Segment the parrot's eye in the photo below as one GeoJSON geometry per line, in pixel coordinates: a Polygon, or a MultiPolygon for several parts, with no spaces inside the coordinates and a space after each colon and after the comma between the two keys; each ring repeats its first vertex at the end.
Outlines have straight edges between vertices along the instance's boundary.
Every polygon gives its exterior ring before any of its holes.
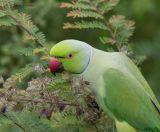
{"type": "Polygon", "coordinates": [[[73,56],[74,55],[70,54],[69,53],[68,58],[72,58],[73,56]]]}

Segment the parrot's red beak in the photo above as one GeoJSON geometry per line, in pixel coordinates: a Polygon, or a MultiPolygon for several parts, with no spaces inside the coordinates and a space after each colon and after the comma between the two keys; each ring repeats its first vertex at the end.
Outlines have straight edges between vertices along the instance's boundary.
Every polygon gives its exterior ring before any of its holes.
{"type": "Polygon", "coordinates": [[[62,66],[61,62],[58,61],[58,59],[52,57],[49,62],[49,68],[50,72],[54,73],[57,72],[62,72],[64,70],[62,66]]]}

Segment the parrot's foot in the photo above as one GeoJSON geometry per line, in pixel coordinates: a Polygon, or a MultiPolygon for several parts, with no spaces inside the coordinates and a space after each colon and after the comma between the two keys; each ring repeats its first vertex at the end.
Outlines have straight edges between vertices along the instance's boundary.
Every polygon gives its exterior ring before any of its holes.
{"type": "Polygon", "coordinates": [[[127,123],[125,122],[120,122],[116,120],[116,127],[118,132],[137,132],[137,130],[127,123]]]}

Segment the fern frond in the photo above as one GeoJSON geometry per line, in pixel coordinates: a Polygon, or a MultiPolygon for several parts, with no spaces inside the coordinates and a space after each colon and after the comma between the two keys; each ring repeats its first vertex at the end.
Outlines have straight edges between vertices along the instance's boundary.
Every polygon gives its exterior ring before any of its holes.
{"type": "Polygon", "coordinates": [[[0,0],[0,7],[3,8],[6,6],[12,6],[14,4],[14,0],[0,0]]]}
{"type": "Polygon", "coordinates": [[[62,3],[61,6],[63,8],[67,8],[72,9],[71,11],[67,13],[67,17],[77,18],[81,18],[83,20],[79,21],[76,19],[71,23],[68,22],[63,24],[65,25],[62,27],[65,29],[85,29],[89,28],[93,29],[96,28],[105,30],[110,34],[106,34],[110,36],[108,36],[100,38],[101,42],[107,44],[115,45],[118,51],[122,51],[122,48],[124,48],[128,41],[130,36],[133,34],[134,28],[134,23],[135,22],[126,20],[124,16],[118,15],[114,15],[109,19],[106,18],[105,13],[109,13],[107,12],[111,10],[119,3],[119,0],[75,0],[77,1],[73,1],[70,3],[62,3]],[[89,20],[84,18],[91,18],[93,19],[93,22],[90,21],[90,19],[89,20]]]}
{"type": "Polygon", "coordinates": [[[106,13],[111,10],[118,4],[120,0],[101,0],[101,2],[100,0],[98,4],[97,2],[97,8],[99,8],[103,14],[106,13]]]}
{"type": "Polygon", "coordinates": [[[113,15],[109,20],[109,24],[112,25],[113,28],[119,28],[123,26],[125,22],[125,17],[121,15],[113,15]]]}
{"type": "Polygon", "coordinates": [[[0,12],[0,17],[4,17],[6,15],[2,12],[0,12]]]}
{"type": "Polygon", "coordinates": [[[98,21],[82,21],[80,22],[68,23],[64,23],[63,29],[70,29],[68,28],[77,29],[85,29],[89,28],[94,29],[96,28],[106,30],[106,27],[102,22],[98,21]]]}
{"type": "Polygon", "coordinates": [[[31,20],[31,17],[28,15],[24,13],[18,13],[15,9],[15,11],[6,12],[9,14],[6,14],[12,17],[10,18],[12,18],[16,21],[18,25],[22,26],[22,28],[24,28],[28,33],[34,37],[34,39],[38,41],[38,43],[42,45],[43,46],[44,46],[45,40],[44,34],[38,31],[40,30],[34,25],[33,24],[31,20]]]}
{"type": "Polygon", "coordinates": [[[16,73],[15,74],[14,76],[16,77],[19,82],[20,82],[26,77],[31,74],[34,70],[33,66],[29,65],[25,65],[27,66],[21,69],[16,73]]]}
{"type": "Polygon", "coordinates": [[[0,116],[0,124],[5,124],[0,126],[1,130],[4,130],[10,127],[10,130],[15,131],[25,131],[27,132],[32,131],[36,132],[43,131],[51,132],[54,131],[53,127],[51,125],[49,120],[41,118],[38,117],[40,116],[36,113],[30,112],[10,112],[5,114],[5,117],[0,116]],[[4,119],[6,120],[3,120],[4,119]]]}
{"type": "Polygon", "coordinates": [[[11,19],[6,17],[2,17],[1,19],[0,17],[0,26],[11,26],[16,23],[11,19]]]}
{"type": "Polygon", "coordinates": [[[54,113],[52,117],[53,127],[57,129],[56,130],[68,132],[73,131],[79,131],[80,129],[84,131],[86,131],[87,127],[87,123],[86,125],[84,121],[83,123],[83,119],[79,118],[75,117],[77,116],[71,115],[66,115],[63,113],[55,112],[57,113],[54,113]]]}
{"type": "Polygon", "coordinates": [[[36,40],[37,39],[39,43],[41,43],[42,46],[44,46],[46,40],[45,35],[41,32],[39,31],[34,33],[33,31],[34,36],[36,40]]]}
{"type": "Polygon", "coordinates": [[[44,47],[40,48],[36,48],[33,50],[33,54],[37,54],[40,53],[45,52],[46,48],[44,47]]]}
{"type": "Polygon", "coordinates": [[[91,17],[92,18],[99,19],[97,18],[103,19],[103,16],[93,11],[88,11],[84,10],[80,11],[82,10],[72,10],[74,11],[69,11],[71,12],[67,13],[67,17],[71,17],[75,18],[79,17],[80,18],[86,18],[91,17]]]}
{"type": "Polygon", "coordinates": [[[65,86],[63,85],[67,84],[67,81],[60,78],[55,78],[57,79],[53,79],[55,80],[51,82],[48,87],[48,90],[52,90],[50,91],[55,90],[59,90],[59,88],[65,86]]]}
{"type": "Polygon", "coordinates": [[[17,25],[24,29],[27,33],[33,37],[33,41],[34,40],[43,47],[45,44],[45,35],[41,32],[39,30],[33,23],[31,19],[31,16],[27,15],[29,14],[23,13],[19,13],[18,10],[13,10],[9,8],[8,10],[8,8],[4,8],[2,13],[3,13],[14,21],[15,21],[15,25],[17,25]]]}
{"type": "Polygon", "coordinates": [[[109,23],[112,29],[114,30],[117,40],[118,43],[121,44],[127,43],[129,38],[133,33],[135,28],[134,26],[135,22],[128,20],[126,20],[124,16],[118,15],[114,15],[109,19],[109,23]]]}
{"type": "Polygon", "coordinates": [[[100,41],[104,44],[109,44],[113,45],[117,42],[113,39],[105,36],[101,37],[100,36],[100,41]]]}
{"type": "MultiPolygon", "coordinates": [[[[94,10],[96,9],[88,4],[79,2],[74,2],[70,3],[62,2],[60,6],[60,8],[68,8],[75,9],[88,10],[94,10]]],[[[86,0],[86,2],[87,2],[87,1],[86,0]]]]}
{"type": "Polygon", "coordinates": [[[30,47],[28,48],[24,48],[18,49],[18,52],[22,55],[28,56],[32,56],[33,55],[33,51],[34,49],[30,47]]]}

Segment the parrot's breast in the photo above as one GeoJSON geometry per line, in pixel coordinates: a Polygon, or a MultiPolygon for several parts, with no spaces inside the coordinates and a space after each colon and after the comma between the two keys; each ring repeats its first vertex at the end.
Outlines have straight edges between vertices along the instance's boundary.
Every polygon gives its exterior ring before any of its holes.
{"type": "Polygon", "coordinates": [[[101,97],[105,96],[105,89],[104,85],[103,76],[104,71],[105,71],[110,68],[118,68],[122,69],[124,68],[121,63],[122,63],[120,59],[119,60],[120,53],[118,52],[114,52],[110,53],[95,49],[94,47],[92,50],[92,54],[88,66],[85,70],[81,75],[84,79],[90,83],[89,88],[96,94],[100,95],[101,97]]]}

